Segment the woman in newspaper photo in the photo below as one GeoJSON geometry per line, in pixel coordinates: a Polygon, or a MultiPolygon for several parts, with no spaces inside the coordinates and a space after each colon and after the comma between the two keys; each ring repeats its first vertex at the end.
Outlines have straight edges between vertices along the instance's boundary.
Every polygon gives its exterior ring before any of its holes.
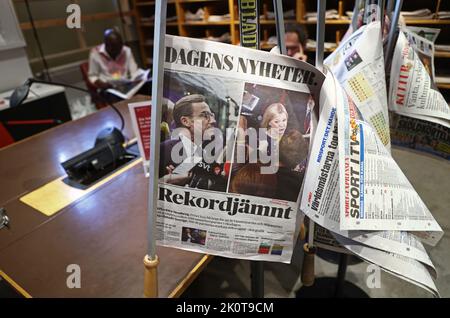
{"type": "Polygon", "coordinates": [[[300,131],[309,130],[309,122],[306,126],[305,121],[311,118],[307,116],[308,104],[310,98],[309,94],[301,94],[297,93],[292,96],[288,95],[293,93],[283,89],[247,83],[245,88],[236,146],[236,150],[231,175],[230,192],[259,196],[296,202],[301,188],[308,150],[308,143],[300,131]],[[270,168],[270,172],[266,173],[260,168],[270,168]],[[257,132],[252,134],[252,130],[257,132]]]}
{"type": "Polygon", "coordinates": [[[277,145],[283,136],[286,130],[287,126],[288,118],[288,114],[284,105],[280,103],[275,103],[268,106],[265,110],[262,117],[261,128],[264,128],[268,139],[260,139],[259,147],[258,147],[260,151],[264,151],[270,156],[272,149],[271,150],[272,145],[277,145]]]}

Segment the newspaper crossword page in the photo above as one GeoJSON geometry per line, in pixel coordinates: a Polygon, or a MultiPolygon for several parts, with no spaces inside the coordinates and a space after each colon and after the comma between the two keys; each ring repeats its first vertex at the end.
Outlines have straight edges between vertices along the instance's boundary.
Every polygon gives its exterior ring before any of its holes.
{"type": "Polygon", "coordinates": [[[345,91],[352,99],[365,118],[374,128],[386,148],[390,150],[389,121],[387,99],[387,95],[384,65],[383,50],[381,34],[381,26],[379,21],[364,26],[359,29],[341,44],[325,61],[325,63],[335,75],[343,87],[345,91]]]}

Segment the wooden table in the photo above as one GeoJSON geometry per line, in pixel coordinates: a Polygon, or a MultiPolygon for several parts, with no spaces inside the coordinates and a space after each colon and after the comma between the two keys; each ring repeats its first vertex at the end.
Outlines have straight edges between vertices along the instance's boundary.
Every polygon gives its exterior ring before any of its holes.
{"type": "MultiPolygon", "coordinates": [[[[109,107],[76,121],[69,122],[0,150],[0,206],[5,207],[10,220],[10,229],[0,229],[0,274],[25,296],[40,297],[143,297],[144,270],[143,259],[146,254],[147,200],[148,181],[144,176],[141,164],[136,165],[91,193],[52,216],[48,217],[19,201],[20,197],[65,174],[60,163],[92,147],[98,132],[107,126],[120,124],[117,114],[109,107]],[[81,270],[81,288],[68,289],[66,282],[70,274],[66,270],[70,264],[78,264],[81,270]]],[[[160,260],[159,271],[159,297],[176,297],[181,294],[210,260],[211,256],[169,248],[158,247],[157,252],[160,260]]],[[[130,139],[133,135],[126,101],[117,104],[126,121],[124,132],[130,139]]],[[[145,100],[145,96],[136,96],[132,102],[145,100]]]]}

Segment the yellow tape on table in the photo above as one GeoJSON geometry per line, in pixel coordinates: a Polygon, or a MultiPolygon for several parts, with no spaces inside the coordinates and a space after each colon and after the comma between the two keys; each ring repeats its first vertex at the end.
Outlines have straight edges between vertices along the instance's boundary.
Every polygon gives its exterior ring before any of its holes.
{"type": "Polygon", "coordinates": [[[103,179],[87,189],[78,189],[68,185],[63,182],[65,176],[59,178],[27,194],[20,198],[21,201],[47,216],[51,216],[62,209],[96,189],[137,164],[142,162],[142,158],[133,161],[109,176],[103,179]]]}

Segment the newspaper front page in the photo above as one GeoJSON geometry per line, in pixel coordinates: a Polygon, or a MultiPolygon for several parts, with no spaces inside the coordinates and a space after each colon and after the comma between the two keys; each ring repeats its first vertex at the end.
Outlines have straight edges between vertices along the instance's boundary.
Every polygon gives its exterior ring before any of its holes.
{"type": "Polygon", "coordinates": [[[298,209],[299,196],[307,161],[312,114],[317,108],[319,92],[325,76],[310,65],[288,57],[219,43],[166,35],[164,86],[164,97],[173,104],[173,108],[163,108],[162,123],[170,126],[171,136],[161,142],[159,169],[159,186],[157,220],[157,244],[198,252],[243,259],[290,262],[300,216],[298,209]]]}
{"type": "Polygon", "coordinates": [[[410,45],[406,36],[407,30],[400,30],[399,35],[394,52],[390,77],[389,109],[396,112],[400,112],[406,114],[414,114],[426,116],[437,117],[446,120],[450,120],[450,107],[442,95],[437,89],[433,81],[432,60],[428,55],[415,50],[413,46],[410,45]]]}
{"type": "Polygon", "coordinates": [[[383,50],[381,34],[381,23],[377,21],[364,26],[359,29],[343,42],[325,61],[325,65],[328,66],[335,75],[347,94],[351,96],[356,105],[365,118],[376,130],[386,148],[390,150],[389,120],[387,100],[387,93],[384,66],[383,50]]]}

